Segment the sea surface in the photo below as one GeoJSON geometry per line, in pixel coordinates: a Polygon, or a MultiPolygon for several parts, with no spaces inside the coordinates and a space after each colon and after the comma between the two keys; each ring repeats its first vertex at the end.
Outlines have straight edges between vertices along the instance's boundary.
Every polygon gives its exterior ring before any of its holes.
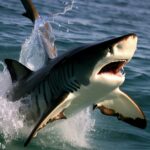
{"type": "MultiPolygon", "coordinates": [[[[55,44],[58,51],[58,55],[73,48],[85,43],[90,43],[130,33],[136,33],[139,37],[137,50],[131,62],[125,67],[126,79],[121,89],[130,95],[141,108],[144,112],[147,119],[148,124],[146,129],[142,130],[119,121],[115,118],[102,115],[99,111],[92,111],[90,107],[68,120],[49,125],[46,129],[42,130],[35,139],[34,138],[26,149],[31,150],[113,150],[150,150],[150,0],[144,0],[77,0],[33,0],[33,2],[39,11],[42,17],[50,23],[53,29],[51,34],[54,38],[55,44]]],[[[4,63],[4,58],[9,58],[19,60],[29,61],[33,62],[34,69],[38,69],[43,60],[43,54],[39,46],[36,30],[33,30],[33,25],[31,21],[21,15],[24,11],[24,8],[19,0],[0,0],[0,71],[0,150],[20,150],[25,149],[23,145],[32,128],[26,127],[23,122],[23,116],[19,114],[20,102],[15,102],[13,103],[8,101],[3,96],[6,91],[11,84],[11,82],[9,74],[4,63]]]]}

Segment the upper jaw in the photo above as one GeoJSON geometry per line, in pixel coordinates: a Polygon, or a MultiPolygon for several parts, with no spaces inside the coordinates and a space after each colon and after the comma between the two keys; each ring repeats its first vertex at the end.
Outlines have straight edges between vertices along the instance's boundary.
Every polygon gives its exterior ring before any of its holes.
{"type": "Polygon", "coordinates": [[[112,50],[113,48],[112,54],[116,60],[117,58],[120,59],[125,59],[129,61],[130,61],[134,54],[137,48],[137,44],[138,38],[135,34],[130,34],[128,35],[127,35],[123,37],[121,38],[123,39],[119,39],[121,40],[117,42],[113,45],[112,46],[112,50]]]}

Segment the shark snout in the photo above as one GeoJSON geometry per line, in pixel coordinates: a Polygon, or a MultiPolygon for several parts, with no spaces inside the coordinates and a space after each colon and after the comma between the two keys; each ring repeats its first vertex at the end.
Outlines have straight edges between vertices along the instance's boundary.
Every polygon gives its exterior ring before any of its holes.
{"type": "Polygon", "coordinates": [[[136,35],[137,34],[128,34],[130,35],[123,36],[117,43],[113,45],[113,54],[116,56],[118,56],[122,59],[130,60],[134,54],[137,48],[137,44],[138,38],[136,35]]]}
{"type": "Polygon", "coordinates": [[[110,45],[112,46],[108,48],[109,50],[106,57],[101,61],[100,62],[95,68],[97,68],[95,72],[94,73],[95,81],[108,88],[108,86],[111,90],[116,88],[121,85],[124,81],[125,79],[125,75],[123,71],[124,66],[130,61],[134,54],[136,50],[137,46],[137,41],[138,39],[136,35],[134,34],[129,34],[112,40],[109,42],[113,43],[110,45]]]}

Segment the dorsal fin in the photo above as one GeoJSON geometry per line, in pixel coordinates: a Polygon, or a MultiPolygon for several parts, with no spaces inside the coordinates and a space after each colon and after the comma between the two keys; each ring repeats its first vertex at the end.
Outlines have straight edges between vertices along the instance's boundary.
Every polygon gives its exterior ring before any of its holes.
{"type": "Polygon", "coordinates": [[[31,76],[32,71],[25,66],[18,62],[19,61],[9,59],[5,59],[5,62],[10,73],[12,81],[13,82],[27,78],[30,74],[31,76]]]}
{"type": "Polygon", "coordinates": [[[26,12],[22,14],[24,16],[30,19],[32,19],[30,20],[34,23],[37,18],[39,18],[39,14],[32,2],[32,0],[21,0],[22,3],[26,11],[26,12]]]}

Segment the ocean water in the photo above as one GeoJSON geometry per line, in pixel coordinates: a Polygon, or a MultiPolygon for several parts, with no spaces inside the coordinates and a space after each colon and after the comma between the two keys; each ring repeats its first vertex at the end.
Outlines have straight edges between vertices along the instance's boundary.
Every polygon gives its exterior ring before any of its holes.
{"type": "MultiPolygon", "coordinates": [[[[49,125],[46,129],[39,133],[37,137],[32,141],[26,149],[31,150],[37,149],[38,150],[106,150],[110,149],[119,150],[150,150],[150,101],[150,47],[150,33],[149,35],[150,27],[150,4],[149,0],[138,0],[134,1],[128,0],[92,0],[59,0],[51,1],[43,0],[39,1],[33,0],[35,5],[44,19],[49,21],[52,27],[52,35],[59,54],[84,43],[94,42],[104,39],[108,39],[113,36],[118,36],[129,33],[135,33],[139,36],[138,48],[132,60],[125,68],[126,76],[126,80],[121,89],[130,95],[141,108],[144,112],[146,116],[148,124],[146,129],[142,130],[121,122],[114,118],[108,117],[101,114],[97,111],[92,112],[91,108],[88,108],[71,119],[49,125]]],[[[36,70],[41,67],[44,59],[44,54],[39,47],[38,36],[36,30],[34,30],[31,21],[20,15],[25,11],[20,1],[16,0],[8,0],[6,1],[0,0],[0,70],[1,68],[0,77],[0,150],[20,150],[24,149],[23,144],[33,127],[26,127],[23,122],[24,116],[19,114],[20,102],[13,103],[2,97],[11,84],[11,82],[9,74],[4,63],[3,64],[5,58],[10,58],[22,61],[23,63],[36,70]],[[32,62],[29,64],[26,62],[32,62]]]]}

